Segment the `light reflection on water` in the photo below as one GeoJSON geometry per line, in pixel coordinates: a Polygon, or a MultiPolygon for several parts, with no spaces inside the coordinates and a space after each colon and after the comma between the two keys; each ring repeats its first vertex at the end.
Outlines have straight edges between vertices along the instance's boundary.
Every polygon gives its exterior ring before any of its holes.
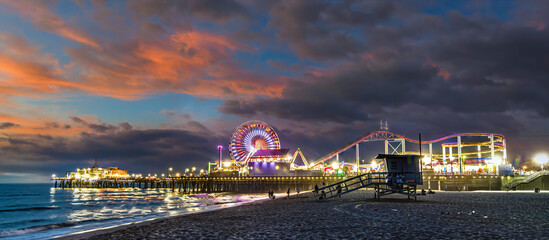
{"type": "MultiPolygon", "coordinates": [[[[29,206],[44,206],[49,210],[32,210],[27,213],[15,212],[0,212],[0,237],[19,238],[45,238],[62,235],[74,232],[106,227],[157,218],[180,215],[188,213],[235,206],[247,202],[263,198],[264,193],[260,195],[244,194],[181,194],[170,189],[133,189],[129,188],[113,189],[68,189],[42,188],[40,196],[20,202],[29,206]]],[[[0,210],[10,205],[0,202],[0,210]]]]}
{"type": "Polygon", "coordinates": [[[121,219],[154,214],[159,214],[178,215],[181,209],[191,212],[199,211],[201,208],[220,203],[230,206],[237,202],[246,201],[251,199],[255,196],[247,196],[225,195],[227,196],[210,194],[190,195],[171,192],[170,189],[155,189],[151,190],[129,189],[76,189],[66,190],[52,189],[52,199],[55,199],[55,191],[72,191],[72,200],[71,205],[83,205],[88,207],[84,209],[76,209],[68,213],[67,218],[71,222],[101,221],[111,219],[121,219]]]}

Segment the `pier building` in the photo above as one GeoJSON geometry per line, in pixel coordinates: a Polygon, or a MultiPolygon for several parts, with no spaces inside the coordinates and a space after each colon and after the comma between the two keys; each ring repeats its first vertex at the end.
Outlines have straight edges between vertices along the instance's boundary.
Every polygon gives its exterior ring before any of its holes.
{"type": "Polygon", "coordinates": [[[111,167],[103,168],[95,166],[91,168],[78,168],[76,171],[68,172],[66,177],[69,179],[86,180],[114,179],[122,179],[129,178],[128,170],[126,170],[116,167],[111,167]]]}

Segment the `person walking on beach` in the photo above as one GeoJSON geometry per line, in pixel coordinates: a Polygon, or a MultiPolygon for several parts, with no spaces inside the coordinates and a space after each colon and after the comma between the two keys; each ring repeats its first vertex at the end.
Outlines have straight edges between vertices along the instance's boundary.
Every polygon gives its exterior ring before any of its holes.
{"type": "Polygon", "coordinates": [[[341,200],[341,193],[342,191],[341,184],[340,184],[336,187],[338,196],[341,200]]]}
{"type": "Polygon", "coordinates": [[[300,192],[300,188],[298,186],[296,189],[297,194],[298,196],[300,192]]]}
{"type": "Polygon", "coordinates": [[[318,184],[315,184],[315,191],[314,189],[315,193],[318,193],[319,189],[318,184]]]}
{"type": "Polygon", "coordinates": [[[288,188],[287,193],[287,197],[289,200],[290,194],[290,188],[288,188]]]}

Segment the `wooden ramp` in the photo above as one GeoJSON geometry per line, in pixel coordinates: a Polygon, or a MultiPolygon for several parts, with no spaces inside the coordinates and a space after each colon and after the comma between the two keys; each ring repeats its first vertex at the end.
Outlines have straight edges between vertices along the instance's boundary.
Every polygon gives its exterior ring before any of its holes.
{"type": "Polygon", "coordinates": [[[535,180],[540,177],[545,176],[543,175],[548,175],[546,171],[545,173],[541,171],[540,171],[538,172],[536,172],[526,177],[521,179],[517,179],[512,181],[508,183],[503,186],[502,187],[503,190],[511,190],[515,188],[519,185],[522,184],[526,184],[531,182],[535,180]]]}

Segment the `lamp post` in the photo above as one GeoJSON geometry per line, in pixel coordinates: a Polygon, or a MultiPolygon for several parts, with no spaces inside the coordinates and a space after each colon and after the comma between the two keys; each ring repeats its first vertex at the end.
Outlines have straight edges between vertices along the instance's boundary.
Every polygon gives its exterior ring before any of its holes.
{"type": "Polygon", "coordinates": [[[279,167],[277,164],[275,167],[275,176],[277,176],[277,172],[279,168],[279,167]]]}
{"type": "Polygon", "coordinates": [[[185,176],[187,176],[188,171],[189,173],[189,168],[186,168],[185,171],[185,176]]]}
{"type": "Polygon", "coordinates": [[[171,167],[170,166],[168,170],[169,170],[168,178],[169,177],[173,176],[172,175],[173,168],[171,167]]]}
{"type": "Polygon", "coordinates": [[[544,167],[544,163],[545,165],[548,161],[549,163],[549,157],[548,155],[544,153],[539,153],[541,154],[537,154],[534,158],[535,161],[541,165],[541,171],[543,171],[544,167]]]}
{"type": "Polygon", "coordinates": [[[219,152],[219,161],[218,170],[220,170],[222,166],[221,167],[222,152],[223,147],[222,145],[218,145],[217,147],[219,152]]]}

